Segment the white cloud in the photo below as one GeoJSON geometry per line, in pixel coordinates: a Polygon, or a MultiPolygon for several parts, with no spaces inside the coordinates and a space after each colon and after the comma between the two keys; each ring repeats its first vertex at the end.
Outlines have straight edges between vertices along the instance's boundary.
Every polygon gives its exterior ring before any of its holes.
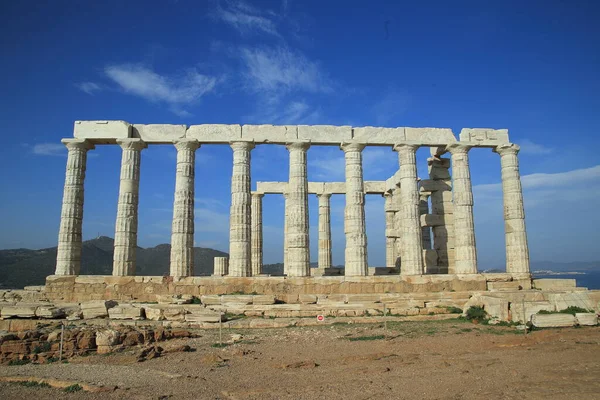
{"type": "Polygon", "coordinates": [[[83,82],[75,84],[75,86],[84,92],[90,95],[94,95],[96,91],[97,92],[101,91],[103,89],[98,84],[91,82],[83,82]]]}
{"type": "Polygon", "coordinates": [[[321,70],[318,63],[309,60],[302,54],[281,46],[276,47],[248,48],[241,48],[241,56],[246,69],[245,76],[248,81],[250,88],[260,92],[269,92],[298,90],[313,93],[330,92],[331,88],[329,80],[321,70]]]}
{"type": "Polygon", "coordinates": [[[520,141],[519,145],[521,149],[521,153],[540,155],[549,154],[555,150],[553,148],[540,144],[535,143],[528,139],[524,140],[520,141]]]}
{"type": "Polygon", "coordinates": [[[33,146],[32,152],[37,155],[58,156],[66,156],[67,152],[66,148],[63,144],[59,143],[40,143],[33,146]]]}
{"type": "MultiPolygon", "coordinates": [[[[252,32],[258,32],[280,37],[274,19],[266,16],[264,12],[242,1],[225,1],[227,2],[217,4],[217,7],[212,16],[232,26],[242,34],[246,34],[252,32]]],[[[274,12],[267,13],[272,17],[278,17],[274,12]]]]}
{"type": "Polygon", "coordinates": [[[378,125],[384,125],[388,124],[398,117],[405,113],[408,108],[410,100],[410,96],[406,92],[394,90],[388,92],[372,106],[372,111],[375,121],[378,125]]]}
{"type": "Polygon", "coordinates": [[[118,84],[124,92],[155,102],[164,102],[170,105],[171,111],[180,116],[190,116],[189,112],[181,107],[196,102],[203,96],[213,91],[219,80],[215,77],[200,74],[193,68],[180,75],[168,76],[160,75],[149,68],[139,64],[122,64],[108,66],[104,68],[105,75],[118,84]]]}

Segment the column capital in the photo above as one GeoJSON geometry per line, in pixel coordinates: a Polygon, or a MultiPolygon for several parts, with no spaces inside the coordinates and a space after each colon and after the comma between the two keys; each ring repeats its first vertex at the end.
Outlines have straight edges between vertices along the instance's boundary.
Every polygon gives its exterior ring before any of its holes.
{"type": "Polygon", "coordinates": [[[469,150],[474,146],[472,145],[460,143],[453,143],[446,146],[446,150],[452,154],[452,155],[457,154],[467,154],[469,150]]]}
{"type": "Polygon", "coordinates": [[[305,151],[309,149],[311,143],[307,141],[300,141],[298,142],[290,142],[286,143],[286,147],[288,151],[295,150],[301,150],[305,151]]]}
{"type": "Polygon", "coordinates": [[[145,148],[147,148],[147,143],[142,140],[143,139],[135,138],[127,138],[125,139],[117,139],[116,141],[120,146],[123,150],[135,150],[140,151],[145,148]]]}
{"type": "Polygon", "coordinates": [[[340,149],[344,151],[345,153],[350,151],[351,152],[360,152],[364,149],[366,145],[362,143],[350,142],[342,142],[340,145],[340,149]]]}
{"type": "Polygon", "coordinates": [[[510,143],[499,145],[492,150],[497,153],[501,156],[512,154],[517,155],[520,150],[520,146],[510,143]]]}
{"type": "Polygon", "coordinates": [[[402,143],[398,143],[400,144],[396,144],[393,146],[393,150],[397,152],[416,152],[416,150],[421,146],[416,144],[402,143]]]}
{"type": "Polygon", "coordinates": [[[250,150],[254,149],[255,145],[255,143],[251,141],[233,141],[235,142],[230,142],[230,147],[234,150],[232,151],[243,150],[250,150]]]}
{"type": "Polygon", "coordinates": [[[90,141],[86,139],[78,139],[76,138],[72,139],[68,138],[70,139],[62,139],[61,142],[66,146],[68,150],[77,149],[87,150],[91,150],[95,148],[95,145],[90,141]]]}
{"type": "Polygon", "coordinates": [[[264,196],[265,194],[261,192],[258,192],[254,191],[252,192],[251,193],[252,197],[259,198],[265,197],[264,196]]]}
{"type": "Polygon", "coordinates": [[[182,139],[173,141],[173,142],[175,146],[178,151],[185,150],[190,150],[194,151],[198,149],[200,145],[199,141],[194,139],[189,139],[185,138],[187,139],[182,139]]]}
{"type": "Polygon", "coordinates": [[[320,193],[316,194],[317,198],[327,198],[325,199],[331,198],[332,194],[330,193],[320,193]]]}

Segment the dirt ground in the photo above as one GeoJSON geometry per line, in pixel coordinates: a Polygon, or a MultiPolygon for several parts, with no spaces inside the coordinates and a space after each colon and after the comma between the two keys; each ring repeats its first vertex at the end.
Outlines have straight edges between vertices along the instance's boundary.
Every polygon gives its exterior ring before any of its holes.
{"type": "Polygon", "coordinates": [[[231,334],[242,334],[242,341],[221,348],[213,347],[218,341],[218,331],[199,331],[201,337],[192,339],[177,339],[160,345],[166,349],[187,344],[197,351],[170,353],[141,363],[135,362],[138,351],[73,358],[70,362],[41,365],[0,366],[0,377],[24,376],[90,384],[111,389],[101,393],[84,392],[66,393],[59,388],[27,387],[17,383],[0,382],[0,398],[5,400],[26,398],[45,399],[347,399],[542,399],[600,399],[600,327],[539,330],[525,335],[511,327],[477,325],[457,320],[441,321],[389,323],[386,331],[382,324],[364,325],[336,324],[332,326],[253,330],[224,330],[223,341],[231,340],[231,334]]]}

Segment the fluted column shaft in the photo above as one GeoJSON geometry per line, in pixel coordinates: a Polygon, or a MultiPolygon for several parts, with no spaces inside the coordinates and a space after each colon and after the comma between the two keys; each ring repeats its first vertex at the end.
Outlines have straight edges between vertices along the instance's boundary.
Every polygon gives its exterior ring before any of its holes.
{"type": "MultiPolygon", "coordinates": [[[[430,214],[429,203],[430,192],[420,192],[419,197],[420,195],[419,206],[420,215],[430,214]]],[[[431,235],[431,228],[428,226],[422,226],[422,235],[423,249],[427,250],[432,248],[431,235]]]]}
{"type": "Polygon", "coordinates": [[[454,223],[455,247],[455,274],[475,274],[478,272],[473,210],[473,197],[468,155],[468,152],[471,147],[463,144],[453,144],[446,147],[451,154],[453,181],[454,223]]]}
{"type": "Polygon", "coordinates": [[[402,222],[402,227],[401,238],[402,242],[401,251],[401,275],[421,275],[424,271],[424,266],[422,252],[422,232],[420,224],[419,207],[419,196],[417,180],[416,153],[418,146],[405,144],[395,145],[394,150],[398,152],[400,168],[399,169],[401,191],[400,192],[400,210],[402,222]]]}
{"type": "Polygon", "coordinates": [[[288,204],[287,197],[288,199],[287,193],[283,193],[284,199],[284,235],[283,240],[284,238],[283,261],[284,266],[283,269],[283,274],[287,276],[289,267],[288,260],[288,255],[287,232],[289,215],[288,212],[288,204]]]}
{"type": "Polygon", "coordinates": [[[177,152],[177,159],[171,241],[170,266],[170,276],[177,277],[184,277],[193,275],[194,265],[194,221],[195,167],[195,152],[200,146],[197,140],[187,139],[183,139],[174,142],[177,152]]]}
{"type": "Polygon", "coordinates": [[[252,275],[255,276],[263,273],[263,238],[262,225],[263,227],[262,218],[262,199],[265,195],[262,193],[252,193],[251,204],[251,223],[252,227],[251,232],[251,255],[252,275]]]}
{"type": "Polygon", "coordinates": [[[362,151],[365,145],[354,143],[342,143],[341,148],[345,154],[346,199],[345,212],[345,224],[344,222],[346,240],[345,257],[345,276],[364,276],[368,275],[367,250],[367,243],[364,204],[365,200],[362,163],[362,151]]]}
{"type": "Polygon", "coordinates": [[[318,229],[319,235],[318,240],[318,267],[323,269],[332,267],[331,238],[330,206],[331,194],[325,193],[317,195],[319,204],[319,224],[318,229]]]}
{"type": "Polygon", "coordinates": [[[501,159],[501,173],[503,194],[505,229],[506,261],[506,270],[508,273],[521,274],[530,274],[530,264],[528,244],[526,231],[524,207],[522,189],[519,170],[519,165],[517,155],[520,149],[519,146],[512,144],[498,146],[494,151],[500,155],[501,159]]]}
{"type": "Polygon", "coordinates": [[[303,142],[297,142],[286,145],[289,151],[290,163],[286,205],[287,213],[287,229],[286,236],[287,258],[287,276],[310,276],[310,270],[308,195],[307,158],[307,151],[309,147],[309,143],[303,142]]]}
{"type": "Polygon", "coordinates": [[[392,193],[384,193],[385,223],[386,247],[386,267],[390,268],[394,268],[397,259],[396,254],[396,249],[395,220],[395,209],[393,206],[393,197],[392,193]]]}
{"type": "Polygon", "coordinates": [[[114,255],[113,256],[113,276],[135,276],[138,221],[139,187],[140,172],[141,150],[148,146],[140,139],[121,139],[116,141],[122,147],[122,156],[120,180],[119,194],[115,227],[114,255]]]}
{"type": "Polygon", "coordinates": [[[254,142],[232,142],[231,146],[233,150],[233,168],[231,184],[230,230],[229,275],[241,277],[250,276],[252,273],[251,262],[251,172],[250,168],[251,162],[251,151],[254,147],[254,142]]]}
{"type": "Polygon", "coordinates": [[[87,157],[87,151],[95,147],[88,140],[76,139],[63,139],[62,141],[68,149],[68,154],[61,214],[61,218],[58,241],[57,258],[55,275],[78,275],[80,271],[82,243],[82,229],[84,198],[84,185],[87,157]]]}

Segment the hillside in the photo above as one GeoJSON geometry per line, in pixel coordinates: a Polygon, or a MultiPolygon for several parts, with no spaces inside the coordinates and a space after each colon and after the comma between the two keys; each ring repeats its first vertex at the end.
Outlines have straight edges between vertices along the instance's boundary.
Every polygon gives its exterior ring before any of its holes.
{"type": "MultiPolygon", "coordinates": [[[[44,285],[45,277],[54,273],[56,261],[57,247],[36,250],[20,249],[0,250],[0,288],[21,288],[28,285],[44,285]]],[[[114,239],[103,236],[96,239],[83,242],[81,275],[110,275],[112,271],[113,247],[114,239]]],[[[136,275],[159,276],[169,273],[170,244],[162,244],[151,248],[138,248],[137,254],[138,264],[136,275]]],[[[209,275],[213,273],[213,257],[228,256],[228,254],[217,250],[195,247],[195,275],[209,275]]]]}

